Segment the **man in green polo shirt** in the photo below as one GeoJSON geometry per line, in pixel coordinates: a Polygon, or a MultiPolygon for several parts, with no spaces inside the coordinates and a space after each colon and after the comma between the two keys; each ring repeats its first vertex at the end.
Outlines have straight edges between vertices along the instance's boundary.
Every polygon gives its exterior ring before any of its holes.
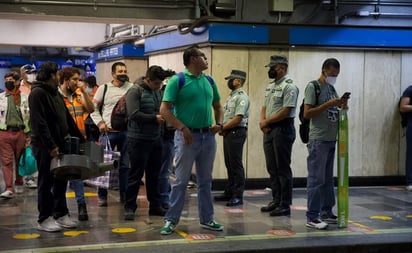
{"type": "Polygon", "coordinates": [[[176,178],[170,195],[170,206],[165,216],[165,225],[159,232],[163,235],[171,234],[175,229],[179,221],[184,204],[187,185],[189,181],[194,162],[196,167],[200,227],[217,231],[223,230],[223,226],[214,220],[214,211],[211,193],[212,173],[216,150],[215,134],[222,130],[223,110],[220,101],[220,95],[214,81],[202,72],[208,68],[207,58],[196,45],[184,50],[183,59],[186,68],[181,79],[178,75],[173,76],[166,87],[161,106],[160,113],[165,119],[170,124],[176,129],[175,136],[175,155],[176,167],[175,174],[176,178]],[[216,123],[213,126],[213,116],[216,123]],[[172,106],[174,110],[172,114],[172,106]]]}

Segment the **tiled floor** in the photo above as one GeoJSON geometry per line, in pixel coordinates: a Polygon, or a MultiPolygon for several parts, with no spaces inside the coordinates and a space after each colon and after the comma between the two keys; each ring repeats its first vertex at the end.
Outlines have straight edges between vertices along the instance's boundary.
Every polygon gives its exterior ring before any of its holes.
{"type": "MultiPolygon", "coordinates": [[[[261,213],[259,208],[270,200],[269,192],[265,190],[250,190],[245,192],[244,205],[240,208],[227,208],[224,203],[215,202],[215,219],[226,227],[223,232],[207,231],[198,226],[196,187],[187,191],[187,200],[180,224],[172,235],[163,236],[158,233],[163,223],[163,217],[147,216],[148,208],[143,189],[138,201],[139,207],[135,221],[130,222],[123,219],[123,210],[116,191],[110,191],[108,207],[98,207],[96,194],[94,189],[86,187],[89,221],[80,222],[77,229],[54,233],[39,232],[35,228],[37,216],[36,197],[36,190],[26,190],[24,194],[10,200],[0,199],[0,252],[75,252],[79,251],[92,252],[169,252],[187,253],[192,252],[332,252],[412,252],[412,192],[405,191],[403,187],[384,187],[350,188],[350,224],[348,228],[343,229],[333,225],[322,231],[305,227],[306,194],[305,189],[294,189],[294,200],[291,217],[271,217],[266,213],[261,213]]],[[[77,207],[72,192],[68,192],[68,203],[73,218],[77,218],[77,207]]]]}

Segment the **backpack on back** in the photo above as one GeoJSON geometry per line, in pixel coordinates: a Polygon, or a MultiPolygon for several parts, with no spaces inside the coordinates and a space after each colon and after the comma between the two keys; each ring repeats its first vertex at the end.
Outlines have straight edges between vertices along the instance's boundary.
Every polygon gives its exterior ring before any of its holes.
{"type": "MultiPolygon", "coordinates": [[[[126,93],[118,100],[113,109],[111,115],[111,125],[113,130],[122,131],[123,131],[127,130],[128,116],[127,117],[126,104],[126,93]]],[[[107,89],[107,85],[106,83],[104,89],[103,94],[102,105],[98,108],[100,113],[101,115],[102,113],[102,107],[106,93],[107,89]]]]}
{"type": "MultiPolygon", "coordinates": [[[[300,122],[299,129],[299,134],[301,139],[303,143],[308,143],[309,139],[309,133],[310,119],[308,119],[304,118],[304,111],[305,101],[303,98],[299,111],[299,119],[301,123],[300,122]]],[[[314,84],[316,99],[316,105],[318,104],[319,100],[320,91],[320,87],[317,81],[310,82],[314,84]]]]}
{"type": "MultiPolygon", "coordinates": [[[[178,79],[179,90],[184,86],[185,82],[185,77],[183,72],[181,72],[177,73],[179,81],[178,79]]],[[[215,84],[214,81],[211,76],[207,75],[205,75],[205,76],[208,80],[211,86],[213,86],[215,84]]]]}

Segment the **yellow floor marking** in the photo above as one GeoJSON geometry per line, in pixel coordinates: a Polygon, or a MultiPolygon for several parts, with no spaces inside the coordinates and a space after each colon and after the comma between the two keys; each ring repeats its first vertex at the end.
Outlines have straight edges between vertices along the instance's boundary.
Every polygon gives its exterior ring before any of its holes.
{"type": "Polygon", "coordinates": [[[12,237],[15,239],[30,239],[39,238],[40,236],[40,234],[34,233],[32,234],[16,234],[12,237]]]}
{"type": "Polygon", "coordinates": [[[386,216],[371,216],[370,219],[381,220],[392,220],[392,217],[386,216]]]}
{"type": "Polygon", "coordinates": [[[188,234],[180,230],[175,230],[175,232],[184,238],[186,238],[187,235],[188,234]]]}
{"type": "Polygon", "coordinates": [[[406,218],[412,218],[412,214],[408,215],[406,215],[406,218]]]}
{"type": "Polygon", "coordinates": [[[136,229],[132,228],[116,228],[112,229],[112,232],[115,233],[129,233],[136,232],[136,229]]]}
{"type": "Polygon", "coordinates": [[[70,236],[73,237],[78,236],[82,234],[87,234],[90,232],[82,230],[80,231],[68,231],[64,232],[65,237],[66,236],[70,236]]]}
{"type": "MultiPolygon", "coordinates": [[[[74,198],[75,196],[75,192],[73,191],[69,191],[71,192],[66,192],[66,198],[74,198]]],[[[84,195],[86,197],[96,197],[97,195],[97,193],[87,192],[85,192],[84,195]]]]}

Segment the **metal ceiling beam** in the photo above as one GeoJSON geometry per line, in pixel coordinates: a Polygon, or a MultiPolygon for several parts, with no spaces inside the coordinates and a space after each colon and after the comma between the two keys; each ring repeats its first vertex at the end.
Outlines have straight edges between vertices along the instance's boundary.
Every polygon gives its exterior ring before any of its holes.
{"type": "Polygon", "coordinates": [[[0,17],[6,19],[25,19],[36,20],[86,22],[102,23],[133,24],[156,24],[163,25],[174,24],[199,18],[199,11],[198,0],[154,0],[150,1],[130,0],[92,0],[85,1],[81,0],[63,1],[27,0],[2,0],[0,3],[0,17]]]}

